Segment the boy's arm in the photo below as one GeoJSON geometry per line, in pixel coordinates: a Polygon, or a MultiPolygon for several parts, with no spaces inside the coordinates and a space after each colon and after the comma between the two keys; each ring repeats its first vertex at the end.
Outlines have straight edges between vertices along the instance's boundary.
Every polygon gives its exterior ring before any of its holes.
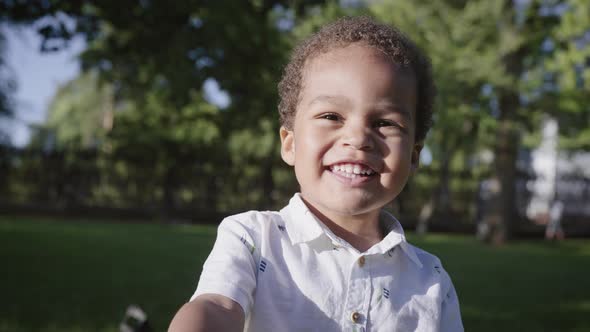
{"type": "Polygon", "coordinates": [[[170,332],[186,332],[209,331],[243,331],[245,316],[242,307],[236,302],[224,296],[215,294],[203,294],[182,306],[173,319],[168,330],[170,332]]]}
{"type": "Polygon", "coordinates": [[[196,291],[191,300],[180,309],[173,319],[169,328],[169,332],[202,331],[243,331],[246,318],[253,303],[253,294],[257,285],[256,276],[258,251],[255,239],[251,234],[257,234],[255,227],[249,218],[255,218],[247,214],[224,219],[219,226],[215,243],[212,250],[203,267],[196,291]]]}
{"type": "Polygon", "coordinates": [[[462,322],[459,303],[457,294],[455,289],[448,275],[445,270],[446,276],[450,284],[446,297],[443,301],[442,305],[441,322],[441,332],[463,332],[464,328],[462,322]]]}

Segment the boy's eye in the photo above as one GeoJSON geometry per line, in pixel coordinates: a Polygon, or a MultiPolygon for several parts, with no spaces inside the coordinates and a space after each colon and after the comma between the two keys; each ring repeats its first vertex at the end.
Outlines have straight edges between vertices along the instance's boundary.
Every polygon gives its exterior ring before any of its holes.
{"type": "Polygon", "coordinates": [[[319,116],[320,119],[323,119],[333,121],[339,121],[340,119],[340,118],[337,114],[333,113],[327,113],[319,116]]]}
{"type": "Polygon", "coordinates": [[[399,127],[399,125],[393,121],[380,119],[375,122],[375,127],[385,127],[394,126],[399,127]]]}
{"type": "Polygon", "coordinates": [[[395,121],[385,119],[376,120],[374,124],[375,128],[382,128],[382,130],[400,132],[406,133],[407,131],[404,127],[397,122],[395,121]]]}

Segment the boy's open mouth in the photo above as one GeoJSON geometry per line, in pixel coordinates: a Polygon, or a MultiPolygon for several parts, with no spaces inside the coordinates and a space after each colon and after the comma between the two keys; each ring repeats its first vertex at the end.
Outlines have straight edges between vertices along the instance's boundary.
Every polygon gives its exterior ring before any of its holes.
{"type": "Polygon", "coordinates": [[[373,176],[377,174],[374,170],[365,165],[357,163],[340,163],[329,166],[330,171],[341,176],[353,179],[363,177],[368,177],[373,176]]]}

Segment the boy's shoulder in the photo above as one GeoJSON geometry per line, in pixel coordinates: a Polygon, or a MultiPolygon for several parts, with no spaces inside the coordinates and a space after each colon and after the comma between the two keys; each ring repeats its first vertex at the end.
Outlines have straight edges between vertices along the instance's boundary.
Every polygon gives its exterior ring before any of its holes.
{"type": "Polygon", "coordinates": [[[439,258],[435,255],[425,250],[410,243],[408,243],[409,247],[410,245],[422,263],[424,265],[441,264],[441,262],[439,258]]]}
{"type": "Polygon", "coordinates": [[[432,275],[438,275],[440,279],[445,281],[445,283],[450,283],[450,277],[446,270],[445,270],[441,260],[435,255],[423,249],[409,243],[407,245],[411,246],[422,265],[422,269],[432,270],[432,275]]]}
{"type": "Polygon", "coordinates": [[[256,225],[262,223],[266,223],[271,222],[275,219],[280,217],[280,211],[268,211],[250,210],[225,217],[223,221],[235,222],[240,223],[246,225],[256,225]]]}
{"type": "Polygon", "coordinates": [[[257,234],[268,232],[270,226],[275,225],[280,225],[282,220],[281,215],[279,211],[267,211],[252,210],[243,212],[228,216],[221,221],[220,228],[240,228],[245,230],[249,233],[259,233],[257,234]]]}
{"type": "Polygon", "coordinates": [[[220,227],[224,227],[231,226],[244,228],[247,230],[257,233],[272,233],[277,230],[284,232],[286,229],[287,224],[294,224],[289,221],[299,216],[300,215],[294,216],[292,212],[300,212],[306,209],[296,193],[288,204],[279,211],[269,210],[252,210],[228,216],[221,222],[220,227]]]}
{"type": "Polygon", "coordinates": [[[254,253],[254,248],[263,248],[281,241],[281,239],[286,232],[285,223],[279,211],[264,211],[253,210],[232,215],[223,219],[218,228],[218,236],[238,238],[254,253]]]}

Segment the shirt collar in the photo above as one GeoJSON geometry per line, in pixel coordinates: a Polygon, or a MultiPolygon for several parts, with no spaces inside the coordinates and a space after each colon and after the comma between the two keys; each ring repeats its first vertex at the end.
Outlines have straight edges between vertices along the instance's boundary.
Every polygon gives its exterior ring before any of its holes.
{"type": "MultiPolygon", "coordinates": [[[[324,235],[331,239],[336,237],[327,227],[323,225],[304,203],[298,192],[290,200],[288,205],[280,211],[285,221],[285,226],[289,234],[290,240],[293,245],[310,242],[324,235]]],[[[399,245],[407,256],[418,266],[422,268],[422,264],[417,255],[414,248],[406,240],[402,226],[396,218],[388,212],[383,210],[380,216],[380,221],[386,234],[383,240],[369,249],[365,254],[384,254],[391,250],[396,246],[399,245]]]]}
{"type": "Polygon", "coordinates": [[[399,245],[408,257],[420,268],[423,266],[417,255],[414,247],[407,242],[403,229],[400,223],[393,215],[382,209],[380,217],[380,221],[386,235],[383,240],[370,249],[371,252],[374,248],[379,251],[388,251],[393,249],[397,245],[399,245]]]}
{"type": "Polygon", "coordinates": [[[318,238],[324,234],[324,230],[317,219],[305,204],[301,198],[299,193],[296,193],[290,200],[287,206],[281,210],[281,214],[286,223],[285,226],[287,229],[292,245],[303,243],[310,242],[318,238]]]}

